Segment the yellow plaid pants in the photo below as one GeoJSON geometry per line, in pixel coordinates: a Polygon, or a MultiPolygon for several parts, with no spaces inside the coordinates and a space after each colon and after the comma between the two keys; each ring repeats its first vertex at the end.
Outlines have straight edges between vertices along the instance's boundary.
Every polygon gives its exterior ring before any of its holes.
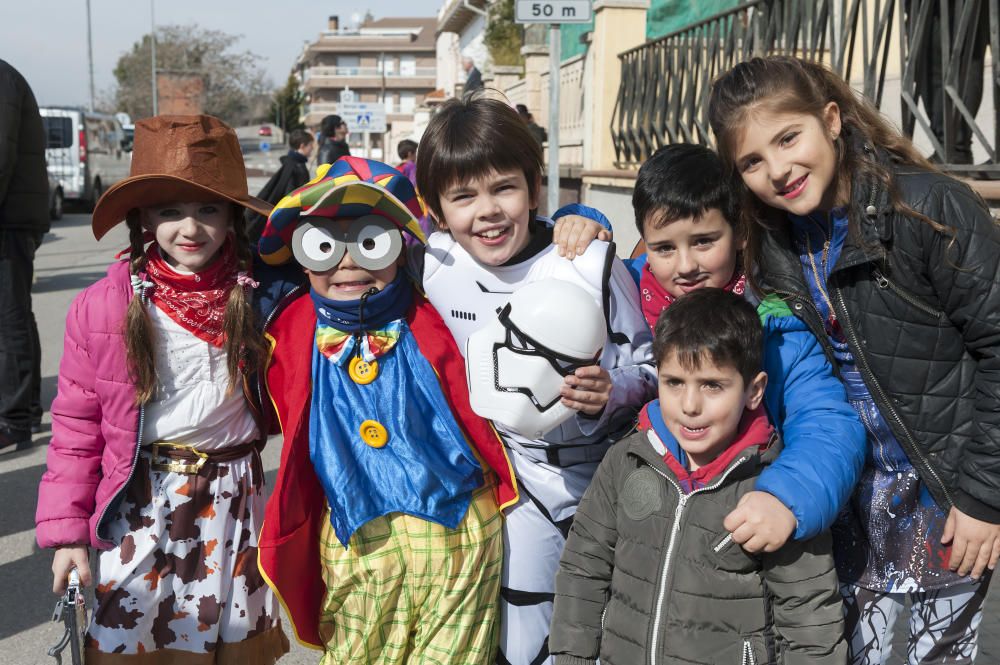
{"type": "Polygon", "coordinates": [[[502,524],[491,487],[487,486],[475,491],[466,515],[455,530],[401,513],[393,513],[371,520],[354,533],[346,550],[337,539],[327,518],[319,541],[326,592],[320,619],[320,633],[326,649],[321,665],[368,664],[465,665],[491,665],[495,658],[499,633],[499,594],[503,553],[502,524]]]}

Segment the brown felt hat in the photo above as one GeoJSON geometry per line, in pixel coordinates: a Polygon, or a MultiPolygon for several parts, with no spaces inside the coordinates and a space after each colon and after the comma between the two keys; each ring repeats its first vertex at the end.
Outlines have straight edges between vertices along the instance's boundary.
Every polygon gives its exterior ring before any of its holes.
{"type": "Polygon", "coordinates": [[[129,177],[111,186],[98,201],[93,213],[92,226],[95,237],[99,240],[109,230],[122,221],[132,209],[175,202],[227,200],[268,217],[273,207],[270,203],[249,195],[243,156],[234,130],[218,119],[207,115],[161,115],[138,121],[135,126],[134,149],[129,177]]]}

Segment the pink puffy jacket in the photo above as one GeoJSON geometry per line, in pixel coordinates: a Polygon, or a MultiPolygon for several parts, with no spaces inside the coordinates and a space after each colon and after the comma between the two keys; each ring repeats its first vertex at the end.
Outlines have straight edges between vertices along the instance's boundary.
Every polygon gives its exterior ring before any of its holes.
{"type": "Polygon", "coordinates": [[[126,309],[133,294],[127,261],[110,265],[107,276],[83,291],[74,300],[67,316],[63,356],[60,365],[57,396],[52,405],[52,436],[47,455],[47,470],[41,479],[36,517],[36,537],[41,548],[73,544],[88,544],[99,549],[109,549],[115,544],[99,537],[98,528],[105,513],[114,511],[112,504],[124,488],[134,468],[138,449],[140,411],[135,401],[136,389],[129,375],[123,334],[126,309]]]}

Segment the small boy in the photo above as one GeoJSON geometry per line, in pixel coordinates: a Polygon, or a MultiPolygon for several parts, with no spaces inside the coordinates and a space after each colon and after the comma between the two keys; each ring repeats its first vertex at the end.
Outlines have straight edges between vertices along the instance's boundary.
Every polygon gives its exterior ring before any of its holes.
{"type": "Polygon", "coordinates": [[[726,515],[753,486],[760,472],[780,454],[781,445],[761,405],[768,376],[762,370],[762,329],[753,306],[735,294],[708,287],[683,297],[662,314],[655,328],[654,352],[659,380],[659,398],[643,408],[638,431],[612,449],[599,468],[580,505],[560,564],[550,645],[557,665],[652,663],[798,663],[842,665],[846,660],[841,603],[828,531],[806,541],[791,541],[778,551],[757,556],[746,553],[721,526],[726,515]]]}
{"type": "Polygon", "coordinates": [[[325,650],[324,664],[411,663],[492,664],[496,654],[502,549],[501,520],[498,507],[518,500],[505,451],[488,423],[470,411],[463,359],[438,315],[400,270],[404,259],[402,230],[424,240],[416,219],[421,210],[411,183],[392,167],[372,160],[347,157],[320,169],[319,178],[281,201],[270,217],[259,244],[261,259],[273,266],[294,259],[308,276],[308,288],[296,287],[281,299],[264,328],[272,348],[263,381],[284,440],[280,467],[259,542],[259,565],[266,579],[284,601],[299,641],[325,650]]]}
{"type": "MultiPolygon", "coordinates": [[[[297,129],[288,134],[289,152],[280,158],[280,166],[258,194],[258,198],[274,204],[296,189],[306,184],[310,178],[308,161],[315,147],[315,140],[307,130],[297,129]]],[[[245,214],[249,238],[254,242],[258,242],[266,220],[264,216],[248,209],[245,214]]]]}
{"type": "MultiPolygon", "coordinates": [[[[651,362],[651,333],[642,318],[635,286],[610,244],[597,242],[573,262],[558,255],[549,222],[537,216],[542,164],[541,148],[515,110],[499,100],[476,97],[444,104],[433,117],[421,139],[417,169],[418,186],[437,225],[423,256],[423,286],[463,353],[469,336],[495,319],[517,289],[532,282],[553,277],[579,285],[603,306],[608,337],[598,363],[567,374],[559,396],[561,403],[579,414],[539,437],[527,436],[495,422],[516,472],[522,499],[505,514],[500,661],[514,665],[540,665],[549,662],[548,637],[555,576],[567,533],[577,505],[607,449],[633,427],[637,411],[655,392],[655,378],[651,362]]],[[[543,409],[524,398],[524,409],[543,409]]]]}
{"type": "Polygon", "coordinates": [[[397,168],[405,176],[416,186],[416,157],[418,145],[415,141],[408,139],[404,139],[397,144],[397,153],[401,161],[397,168]]]}

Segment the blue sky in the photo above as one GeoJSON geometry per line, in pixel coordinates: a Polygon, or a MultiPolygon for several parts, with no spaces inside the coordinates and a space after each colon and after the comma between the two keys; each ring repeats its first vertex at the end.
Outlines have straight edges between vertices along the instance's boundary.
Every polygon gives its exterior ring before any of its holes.
{"type": "MultiPolygon", "coordinates": [[[[254,52],[262,57],[261,64],[274,84],[283,83],[305,40],[313,41],[325,27],[328,15],[339,15],[343,26],[352,14],[370,9],[375,16],[434,16],[443,0],[383,0],[364,2],[304,0],[155,0],[156,24],[193,24],[244,36],[235,49],[254,52]]],[[[86,105],[89,98],[85,0],[3,0],[0,12],[0,58],[9,62],[26,77],[41,105],[86,105]]],[[[113,69],[119,56],[150,29],[150,0],[91,0],[91,12],[95,87],[99,93],[114,86],[113,69]]]]}

